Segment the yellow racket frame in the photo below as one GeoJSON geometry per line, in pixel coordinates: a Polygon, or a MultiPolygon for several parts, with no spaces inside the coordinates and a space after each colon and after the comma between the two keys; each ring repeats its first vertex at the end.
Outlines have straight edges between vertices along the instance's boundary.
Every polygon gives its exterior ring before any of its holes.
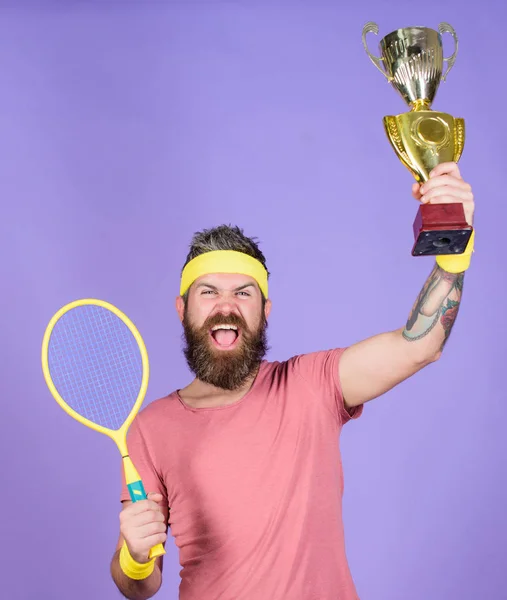
{"type": "MultiPolygon", "coordinates": [[[[85,298],[68,303],[57,311],[48,324],[44,334],[42,346],[42,368],[46,384],[54,398],[67,414],[82,424],[111,438],[116,444],[122,456],[126,483],[133,502],[146,499],[146,494],[140,477],[128,453],[126,437],[128,429],[139,410],[146,395],[149,377],[149,364],[147,350],[141,335],[131,320],[115,306],[105,301],[92,298],[85,298]],[[99,306],[110,311],[123,321],[136,340],[141,354],[143,371],[141,386],[135,403],[126,420],[119,429],[110,429],[95,423],[79,414],[66,404],[53,382],[50,373],[48,359],[48,350],[51,335],[56,324],[63,315],[75,308],[89,305],[99,306]]],[[[150,550],[150,559],[166,554],[163,544],[158,544],[150,550]]]]}

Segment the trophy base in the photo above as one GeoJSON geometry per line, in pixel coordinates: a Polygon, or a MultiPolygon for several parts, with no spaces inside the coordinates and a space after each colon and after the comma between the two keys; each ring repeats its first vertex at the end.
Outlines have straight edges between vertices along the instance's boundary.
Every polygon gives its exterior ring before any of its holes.
{"type": "Polygon", "coordinates": [[[473,229],[466,221],[462,203],[452,203],[450,204],[424,204],[420,206],[414,222],[413,227],[415,241],[412,251],[412,256],[424,256],[458,254],[463,254],[469,240],[473,229]]]}

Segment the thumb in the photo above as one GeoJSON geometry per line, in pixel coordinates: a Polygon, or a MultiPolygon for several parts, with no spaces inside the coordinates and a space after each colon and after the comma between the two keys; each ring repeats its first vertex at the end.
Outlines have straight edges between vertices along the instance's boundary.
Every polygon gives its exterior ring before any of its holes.
{"type": "Polygon", "coordinates": [[[161,502],[163,499],[163,497],[161,493],[155,492],[150,492],[147,494],[147,498],[150,500],[157,502],[161,502]]]}

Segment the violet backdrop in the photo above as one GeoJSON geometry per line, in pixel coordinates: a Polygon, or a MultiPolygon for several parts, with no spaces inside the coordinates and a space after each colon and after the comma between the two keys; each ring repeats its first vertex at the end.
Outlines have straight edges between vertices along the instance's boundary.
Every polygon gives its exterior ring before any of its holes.
{"type": "MultiPolygon", "coordinates": [[[[451,22],[460,38],[456,65],[438,92],[433,108],[466,118],[466,142],[460,168],[475,191],[477,239],[472,268],[467,274],[459,318],[441,360],[367,406],[361,419],[346,426],[340,441],[345,473],[344,519],[349,562],[361,600],[507,599],[505,581],[507,496],[504,375],[506,366],[505,167],[507,130],[502,105],[507,91],[502,23],[507,17],[506,2],[368,0],[347,5],[339,1],[68,2],[0,2],[0,138],[2,329],[0,452],[4,482],[1,513],[1,597],[10,600],[107,600],[120,597],[109,576],[109,563],[118,535],[120,460],[113,442],[70,419],[51,397],[41,376],[40,347],[45,326],[58,307],[79,297],[95,296],[116,304],[134,320],[147,344],[152,372],[146,403],[188,383],[190,377],[181,350],[181,328],[174,309],[180,271],[193,231],[225,222],[241,225],[247,234],[258,237],[272,273],[270,290],[274,305],[269,327],[270,359],[344,345],[404,324],[434,259],[411,257],[412,223],[418,206],[409,193],[413,178],[398,161],[383,132],[382,116],[406,111],[405,105],[369,60],[360,42],[363,23],[376,20],[382,36],[399,27],[451,22]]],[[[177,599],[179,563],[170,538],[161,598],[177,599]]],[[[451,38],[445,37],[446,55],[452,52],[451,38]]]]}

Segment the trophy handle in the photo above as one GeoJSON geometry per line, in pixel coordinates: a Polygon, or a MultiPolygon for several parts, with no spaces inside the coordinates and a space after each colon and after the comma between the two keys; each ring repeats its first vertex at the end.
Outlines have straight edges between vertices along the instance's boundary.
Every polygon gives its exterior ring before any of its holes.
{"type": "Polygon", "coordinates": [[[382,62],[382,58],[378,57],[374,55],[369,51],[368,46],[366,41],[366,37],[367,33],[373,33],[377,35],[379,30],[378,25],[373,22],[369,22],[364,25],[362,33],[362,39],[365,50],[369,57],[373,63],[382,74],[389,80],[391,79],[381,67],[382,62]]]}
{"type": "Polygon", "coordinates": [[[447,68],[445,72],[442,77],[442,81],[446,81],[445,80],[449,72],[454,65],[454,64],[458,50],[458,39],[455,31],[453,27],[449,24],[445,22],[441,22],[438,27],[440,34],[450,33],[455,43],[455,49],[453,53],[450,57],[442,59],[447,62],[447,68]]]}
{"type": "Polygon", "coordinates": [[[457,163],[460,158],[463,151],[465,139],[465,124],[464,119],[460,118],[455,118],[454,121],[454,149],[455,147],[453,160],[457,163]]]}

